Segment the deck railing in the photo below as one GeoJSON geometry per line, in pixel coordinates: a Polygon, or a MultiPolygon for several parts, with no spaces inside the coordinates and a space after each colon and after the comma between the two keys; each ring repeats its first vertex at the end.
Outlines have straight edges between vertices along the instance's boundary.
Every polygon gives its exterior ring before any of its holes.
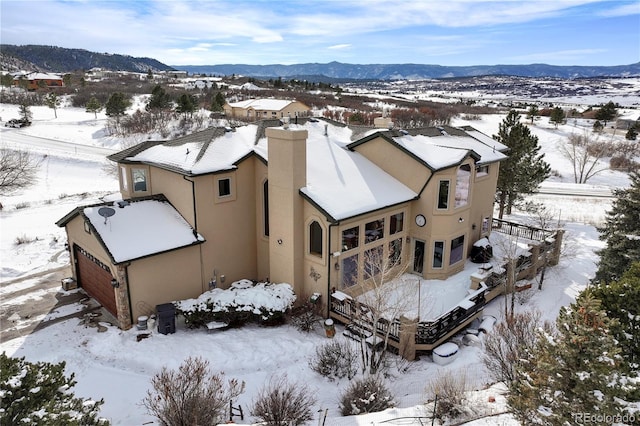
{"type": "Polygon", "coordinates": [[[531,226],[516,223],[496,218],[494,218],[492,222],[492,231],[514,236],[540,242],[544,241],[553,235],[553,231],[531,226]]]}

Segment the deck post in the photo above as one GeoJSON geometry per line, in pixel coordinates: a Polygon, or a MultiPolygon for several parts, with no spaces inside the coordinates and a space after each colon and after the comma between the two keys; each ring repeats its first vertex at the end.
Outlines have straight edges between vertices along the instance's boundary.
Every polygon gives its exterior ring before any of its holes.
{"type": "Polygon", "coordinates": [[[403,316],[400,319],[399,353],[402,358],[409,361],[414,361],[416,358],[416,346],[417,322],[416,320],[411,320],[403,316]]]}

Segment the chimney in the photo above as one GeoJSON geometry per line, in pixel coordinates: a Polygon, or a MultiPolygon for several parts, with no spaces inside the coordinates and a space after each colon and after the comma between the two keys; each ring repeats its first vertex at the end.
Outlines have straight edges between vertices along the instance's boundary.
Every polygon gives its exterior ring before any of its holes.
{"type": "Polygon", "coordinates": [[[301,294],[304,283],[303,270],[305,247],[304,211],[303,199],[299,193],[299,189],[306,186],[306,147],[308,134],[307,130],[293,130],[287,127],[267,128],[265,133],[268,139],[268,178],[270,231],[269,244],[269,260],[270,270],[269,275],[272,282],[285,282],[292,285],[296,294],[301,294]]]}

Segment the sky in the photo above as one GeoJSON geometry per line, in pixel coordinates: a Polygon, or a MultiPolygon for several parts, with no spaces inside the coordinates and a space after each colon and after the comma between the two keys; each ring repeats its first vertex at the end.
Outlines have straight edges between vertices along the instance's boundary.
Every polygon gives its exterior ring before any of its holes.
{"type": "Polygon", "coordinates": [[[640,62],[640,0],[531,0],[527,1],[455,0],[402,0],[394,1],[362,0],[282,1],[244,0],[198,1],[192,0],[0,0],[1,43],[18,45],[35,44],[84,49],[89,51],[154,58],[167,65],[268,64],[324,63],[334,61],[356,64],[416,63],[453,66],[544,63],[556,65],[624,65],[640,62]]]}

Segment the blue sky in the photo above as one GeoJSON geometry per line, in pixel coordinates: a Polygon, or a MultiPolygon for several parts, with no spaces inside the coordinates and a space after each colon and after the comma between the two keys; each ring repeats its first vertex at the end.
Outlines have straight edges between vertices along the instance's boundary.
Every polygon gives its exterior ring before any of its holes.
{"type": "Polygon", "coordinates": [[[640,0],[530,0],[526,1],[442,0],[406,0],[384,1],[372,0],[260,1],[233,0],[207,1],[161,0],[0,0],[0,41],[9,44],[40,44],[152,58],[169,65],[206,65],[231,63],[262,64],[324,63],[334,61],[358,64],[411,63],[449,65],[481,65],[545,63],[559,65],[622,65],[640,62],[640,0]]]}

